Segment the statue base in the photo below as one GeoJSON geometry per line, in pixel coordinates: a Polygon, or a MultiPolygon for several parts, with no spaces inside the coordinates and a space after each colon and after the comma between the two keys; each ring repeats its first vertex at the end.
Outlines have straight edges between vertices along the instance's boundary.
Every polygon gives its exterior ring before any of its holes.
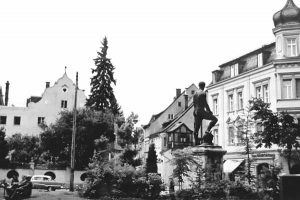
{"type": "Polygon", "coordinates": [[[223,168],[223,157],[226,153],[227,151],[221,148],[223,147],[220,146],[212,145],[208,143],[203,143],[203,144],[196,146],[192,147],[192,150],[193,154],[197,159],[199,163],[200,164],[201,164],[205,174],[205,180],[208,181],[217,181],[222,180],[223,168]]]}

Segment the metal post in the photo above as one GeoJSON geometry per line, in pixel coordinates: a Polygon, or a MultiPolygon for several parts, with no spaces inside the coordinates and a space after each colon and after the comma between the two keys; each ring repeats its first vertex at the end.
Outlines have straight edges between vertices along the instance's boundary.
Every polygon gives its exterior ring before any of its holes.
{"type": "Polygon", "coordinates": [[[78,71],[76,74],[76,81],[75,92],[75,96],[73,112],[73,125],[72,136],[71,153],[71,163],[70,180],[70,186],[69,190],[72,191],[74,191],[74,176],[75,158],[75,145],[76,127],[76,117],[77,108],[76,110],[77,104],[77,98],[78,80],[78,71]]]}

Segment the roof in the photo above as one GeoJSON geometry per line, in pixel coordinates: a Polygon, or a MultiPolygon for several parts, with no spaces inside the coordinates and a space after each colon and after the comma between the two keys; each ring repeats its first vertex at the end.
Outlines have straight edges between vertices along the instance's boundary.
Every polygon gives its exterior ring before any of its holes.
{"type": "Polygon", "coordinates": [[[188,130],[191,132],[193,131],[189,129],[184,123],[180,122],[177,123],[166,132],[173,132],[177,130],[178,129],[183,126],[188,130]]]}
{"type": "MultiPolygon", "coordinates": [[[[152,115],[152,116],[148,124],[147,125],[143,125],[144,128],[148,128],[152,122],[153,122],[159,118],[165,111],[175,103],[178,98],[184,94],[185,94],[185,90],[183,90],[179,96],[175,97],[171,104],[168,104],[170,105],[165,108],[167,109],[165,109],[161,112],[155,115],[152,115]]],[[[186,89],[191,87],[193,86],[198,87],[193,83],[188,87],[186,89]]]]}
{"type": "Polygon", "coordinates": [[[28,106],[29,103],[32,102],[36,103],[40,101],[42,98],[43,97],[37,96],[31,96],[31,97],[27,99],[26,105],[28,106]]]}
{"type": "Polygon", "coordinates": [[[243,55],[239,57],[229,61],[220,65],[219,67],[222,68],[222,67],[230,65],[238,61],[251,55],[256,53],[261,52],[273,46],[275,47],[275,42],[273,42],[267,45],[264,45],[261,47],[250,52],[243,55]]]}

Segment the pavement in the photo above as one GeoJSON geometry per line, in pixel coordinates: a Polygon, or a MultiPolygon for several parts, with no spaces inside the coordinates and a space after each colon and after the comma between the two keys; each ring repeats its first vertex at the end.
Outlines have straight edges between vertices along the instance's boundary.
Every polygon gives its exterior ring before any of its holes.
{"type": "MultiPolygon", "coordinates": [[[[62,189],[63,190],[49,191],[34,189],[33,188],[31,198],[26,199],[29,200],[84,200],[84,198],[80,198],[77,193],[78,192],[69,192],[68,190],[62,189]]],[[[3,190],[1,187],[0,192],[0,200],[4,199],[3,196],[3,190]]]]}

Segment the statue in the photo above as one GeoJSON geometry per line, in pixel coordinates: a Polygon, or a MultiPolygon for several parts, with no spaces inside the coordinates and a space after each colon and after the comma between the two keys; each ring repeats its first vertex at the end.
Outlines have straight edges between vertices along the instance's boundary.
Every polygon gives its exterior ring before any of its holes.
{"type": "Polygon", "coordinates": [[[207,91],[204,91],[205,86],[205,82],[200,82],[199,85],[199,91],[197,91],[193,97],[194,111],[193,116],[194,114],[194,134],[195,144],[198,145],[200,144],[200,139],[201,141],[202,139],[204,143],[211,145],[213,145],[212,141],[213,139],[213,135],[211,134],[211,130],[213,126],[217,123],[218,119],[214,116],[210,109],[206,99],[206,95],[207,91]],[[210,120],[209,126],[207,128],[204,135],[201,139],[198,138],[198,132],[202,123],[203,119],[208,120],[210,120]]]}

